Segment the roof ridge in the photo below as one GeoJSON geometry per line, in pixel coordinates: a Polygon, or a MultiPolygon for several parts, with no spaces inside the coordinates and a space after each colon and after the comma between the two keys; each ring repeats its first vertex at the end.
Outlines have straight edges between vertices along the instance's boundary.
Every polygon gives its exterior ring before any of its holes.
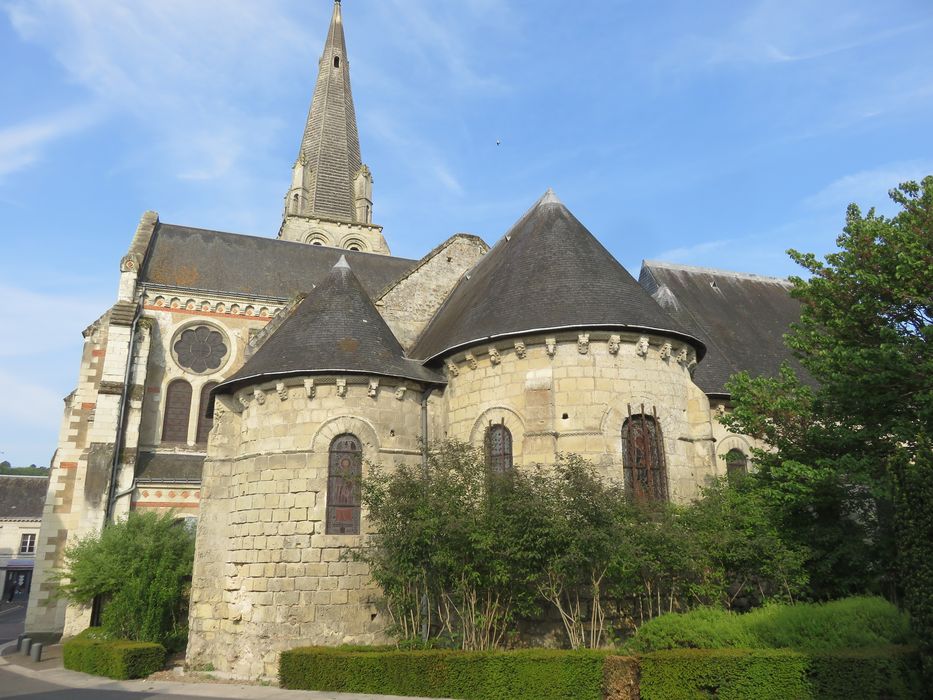
{"type": "Polygon", "coordinates": [[[642,267],[648,267],[652,266],[675,270],[716,275],[727,277],[777,283],[789,286],[792,286],[792,282],[787,278],[757,274],[758,273],[739,272],[708,267],[688,265],[679,263],[675,263],[658,260],[646,260],[642,260],[642,267]]]}

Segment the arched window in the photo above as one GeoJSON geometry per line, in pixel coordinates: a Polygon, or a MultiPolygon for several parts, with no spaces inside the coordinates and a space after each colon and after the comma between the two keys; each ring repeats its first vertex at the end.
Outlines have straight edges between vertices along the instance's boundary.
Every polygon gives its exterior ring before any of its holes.
{"type": "Polygon", "coordinates": [[[637,500],[655,500],[659,501],[667,499],[667,479],[663,441],[659,422],[654,407],[651,415],[646,414],[644,405],[641,405],[641,413],[633,415],[631,406],[627,407],[629,414],[622,427],[622,440],[624,479],[627,491],[637,500]]]}
{"type": "Polygon", "coordinates": [[[510,432],[503,423],[495,424],[491,423],[485,433],[485,443],[486,465],[491,473],[500,474],[508,473],[513,468],[512,437],[510,432]]]}
{"type": "Polygon", "coordinates": [[[334,68],[339,68],[340,64],[340,60],[339,56],[334,56],[333,63],[334,68]]]}
{"type": "Polygon", "coordinates": [[[182,379],[178,379],[171,382],[166,389],[162,437],[162,443],[186,443],[188,438],[188,431],[192,394],[192,387],[188,382],[182,379]]]}
{"type": "Polygon", "coordinates": [[[739,448],[732,448],[726,454],[724,458],[726,462],[727,474],[728,479],[731,480],[737,477],[747,475],[747,457],[739,448]]]}
{"type": "Polygon", "coordinates": [[[208,382],[201,389],[199,402],[196,441],[199,444],[206,444],[213,422],[213,414],[208,412],[209,408],[210,390],[217,385],[217,382],[208,382]]]}
{"type": "Polygon", "coordinates": [[[360,481],[362,473],[362,447],[358,438],[351,434],[343,434],[334,438],[330,445],[329,456],[327,493],[326,534],[340,534],[355,535],[360,533],[360,481]]]}

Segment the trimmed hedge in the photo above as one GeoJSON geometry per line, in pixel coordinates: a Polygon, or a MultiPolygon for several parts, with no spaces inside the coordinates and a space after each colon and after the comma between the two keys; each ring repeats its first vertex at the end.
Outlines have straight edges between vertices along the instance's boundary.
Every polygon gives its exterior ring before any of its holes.
{"type": "Polygon", "coordinates": [[[64,668],[120,680],[146,677],[161,669],[165,663],[166,651],[161,644],[120,640],[108,640],[76,637],[63,643],[63,660],[64,668]]]}
{"type": "Polygon", "coordinates": [[[829,652],[802,652],[783,649],[752,650],[744,649],[682,649],[654,652],[641,656],[641,700],[688,700],[715,697],[725,700],[825,700],[878,699],[905,700],[925,697],[919,671],[919,655],[913,647],[891,647],[829,652]]]}
{"type": "Polygon", "coordinates": [[[600,700],[603,696],[603,668],[606,652],[589,651],[527,650],[500,652],[469,652],[446,650],[402,651],[350,651],[338,648],[306,647],[283,652],[280,661],[280,679],[282,688],[397,695],[460,698],[464,700],[600,700]]]}
{"type": "Polygon", "coordinates": [[[628,652],[647,652],[681,648],[714,649],[734,648],[745,649],[766,649],[789,648],[812,651],[841,649],[872,648],[893,644],[910,644],[912,640],[909,617],[886,600],[876,597],[852,597],[827,603],[804,603],[793,605],[768,605],[744,614],[709,608],[702,608],[685,613],[668,613],[646,622],[624,646],[628,652]]]}

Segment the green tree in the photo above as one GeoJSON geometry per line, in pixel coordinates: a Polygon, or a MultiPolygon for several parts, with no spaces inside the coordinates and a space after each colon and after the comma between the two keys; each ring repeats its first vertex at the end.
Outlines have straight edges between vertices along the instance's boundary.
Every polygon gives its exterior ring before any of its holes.
{"type": "Polygon", "coordinates": [[[734,429],[764,438],[774,450],[757,453],[761,485],[784,507],[785,521],[799,539],[808,541],[815,555],[809,566],[815,594],[826,597],[881,587],[891,597],[901,593],[930,655],[933,645],[933,452],[933,202],[933,176],[919,184],[908,181],[889,193],[901,211],[889,218],[870,210],[865,216],[855,204],[848,208],[845,228],[837,240],[839,250],[820,261],[814,255],[790,251],[790,256],[810,273],[809,279],[794,278],[793,295],[802,302],[802,317],[787,336],[787,343],[819,385],[812,389],[800,383],[788,369],[778,379],[735,378],[730,387],[736,410],[725,422],[734,429]]]}
{"type": "Polygon", "coordinates": [[[107,635],[113,638],[164,643],[168,648],[176,648],[184,642],[187,626],[187,610],[194,551],[194,533],[170,513],[158,515],[150,512],[128,514],[128,518],[104,527],[102,531],[79,540],[66,549],[66,567],[59,575],[62,593],[73,602],[89,605],[98,597],[104,602],[100,624],[107,635]]]}

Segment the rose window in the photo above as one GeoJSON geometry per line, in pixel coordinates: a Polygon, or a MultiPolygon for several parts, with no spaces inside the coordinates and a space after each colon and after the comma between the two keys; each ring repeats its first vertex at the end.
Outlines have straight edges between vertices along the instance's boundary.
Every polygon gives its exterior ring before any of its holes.
{"type": "Polygon", "coordinates": [[[195,328],[189,328],[182,331],[174,342],[173,351],[180,366],[196,373],[202,373],[218,369],[222,364],[228,353],[228,349],[223,334],[207,326],[200,326],[195,328]]]}

